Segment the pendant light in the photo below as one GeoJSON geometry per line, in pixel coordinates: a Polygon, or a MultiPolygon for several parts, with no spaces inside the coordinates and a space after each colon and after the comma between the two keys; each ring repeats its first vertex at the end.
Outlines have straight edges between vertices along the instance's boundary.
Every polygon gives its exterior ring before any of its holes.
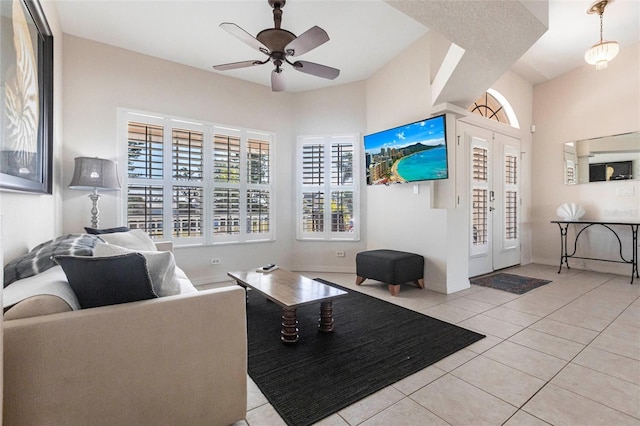
{"type": "Polygon", "coordinates": [[[608,3],[609,0],[600,0],[593,4],[587,11],[588,14],[598,14],[600,17],[600,41],[592,46],[585,54],[585,61],[590,64],[596,66],[596,70],[601,70],[607,68],[608,62],[615,58],[619,51],[619,46],[617,42],[613,41],[603,41],[603,16],[605,7],[608,3]]]}

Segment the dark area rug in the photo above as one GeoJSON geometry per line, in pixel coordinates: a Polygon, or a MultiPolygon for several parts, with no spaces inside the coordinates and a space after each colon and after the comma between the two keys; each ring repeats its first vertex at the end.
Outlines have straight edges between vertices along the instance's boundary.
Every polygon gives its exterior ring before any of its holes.
{"type": "Polygon", "coordinates": [[[504,273],[499,273],[495,274],[482,276],[470,279],[470,284],[502,290],[516,294],[523,294],[529,291],[549,283],[553,281],[526,277],[504,273]]]}
{"type": "Polygon", "coordinates": [[[320,303],[298,308],[300,339],[295,345],[284,345],[280,340],[282,307],[268,301],[255,291],[249,291],[247,310],[248,330],[248,368],[250,376],[288,425],[310,425],[395,382],[420,370],[481,339],[485,336],[323,280],[316,280],[349,291],[348,295],[333,300],[335,331],[327,334],[317,331],[320,303]]]}

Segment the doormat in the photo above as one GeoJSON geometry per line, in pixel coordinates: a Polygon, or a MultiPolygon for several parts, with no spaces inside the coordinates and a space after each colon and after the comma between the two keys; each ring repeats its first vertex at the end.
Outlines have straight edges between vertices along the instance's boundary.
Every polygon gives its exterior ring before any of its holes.
{"type": "Polygon", "coordinates": [[[527,277],[504,273],[496,273],[498,274],[486,275],[470,279],[470,284],[497,289],[520,295],[534,289],[552,282],[552,281],[527,277]]]}
{"type": "Polygon", "coordinates": [[[332,301],[335,330],[331,333],[318,333],[319,303],[302,306],[297,309],[300,333],[300,340],[295,345],[284,345],[280,340],[282,308],[277,304],[269,302],[255,291],[249,292],[247,307],[248,333],[248,373],[287,425],[304,426],[311,425],[367,396],[432,364],[483,338],[483,335],[320,279],[315,280],[350,292],[332,301]]]}

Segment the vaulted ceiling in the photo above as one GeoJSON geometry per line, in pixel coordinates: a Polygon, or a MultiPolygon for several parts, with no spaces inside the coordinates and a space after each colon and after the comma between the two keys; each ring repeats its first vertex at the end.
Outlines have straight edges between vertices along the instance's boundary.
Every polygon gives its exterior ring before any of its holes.
{"type": "MultiPolygon", "coordinates": [[[[330,41],[303,55],[302,59],[341,69],[338,79],[328,80],[286,69],[287,90],[297,92],[366,79],[430,30],[437,32],[448,44],[448,55],[438,59],[444,62],[438,72],[433,103],[450,102],[464,106],[470,103],[505,72],[510,69],[534,84],[554,78],[584,64],[584,51],[599,38],[599,17],[585,13],[592,2],[588,0],[502,0],[486,1],[432,0],[288,0],[283,8],[282,27],[298,35],[317,24],[328,32],[330,41]]],[[[215,64],[265,58],[266,57],[218,27],[221,22],[234,22],[253,36],[264,28],[274,28],[272,10],[267,0],[165,0],[161,1],[143,0],[106,1],[102,0],[57,0],[57,6],[63,32],[210,71],[215,64]]],[[[604,17],[604,38],[618,41],[624,47],[639,42],[640,1],[635,0],[614,0],[607,6],[604,17]]],[[[272,64],[222,72],[226,75],[269,86],[272,64]]]]}

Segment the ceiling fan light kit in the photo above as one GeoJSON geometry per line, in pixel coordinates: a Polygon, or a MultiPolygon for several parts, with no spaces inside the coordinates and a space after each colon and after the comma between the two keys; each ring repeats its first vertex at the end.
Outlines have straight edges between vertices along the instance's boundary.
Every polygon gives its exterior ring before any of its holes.
{"type": "Polygon", "coordinates": [[[617,42],[613,41],[603,41],[603,18],[604,10],[609,1],[610,0],[599,0],[592,5],[587,11],[588,14],[598,14],[600,18],[600,41],[587,50],[584,57],[587,63],[596,66],[596,70],[601,70],[607,68],[608,62],[615,58],[619,51],[619,46],[617,42]]]}
{"type": "Polygon", "coordinates": [[[268,57],[264,60],[252,60],[216,65],[212,68],[220,71],[224,71],[260,65],[272,62],[275,66],[271,74],[271,85],[274,92],[284,91],[286,89],[282,67],[285,63],[290,65],[294,70],[319,77],[333,80],[339,76],[340,70],[335,68],[307,61],[296,60],[293,62],[288,59],[302,55],[329,41],[329,36],[322,28],[315,26],[296,37],[293,33],[281,28],[282,10],[287,0],[268,0],[269,5],[273,8],[274,28],[263,29],[254,37],[236,24],[223,22],[219,27],[268,57]]]}

